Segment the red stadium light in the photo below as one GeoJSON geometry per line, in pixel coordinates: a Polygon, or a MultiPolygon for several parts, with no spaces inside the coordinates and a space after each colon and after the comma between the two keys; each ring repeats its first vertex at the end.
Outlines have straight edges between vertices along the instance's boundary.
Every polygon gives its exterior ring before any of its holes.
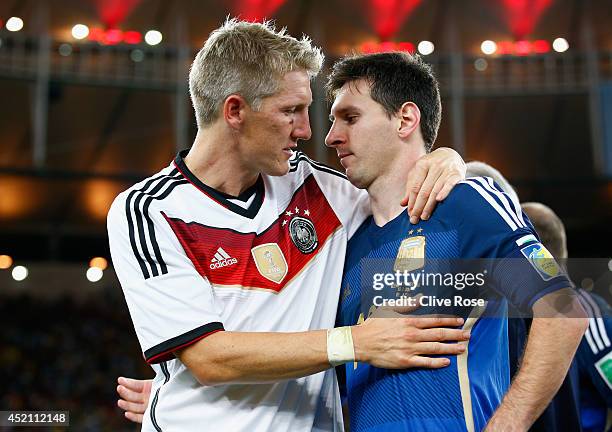
{"type": "Polygon", "coordinates": [[[106,38],[106,42],[111,45],[115,45],[120,43],[123,39],[123,33],[121,30],[115,29],[108,29],[105,34],[106,38]]]}
{"type": "Polygon", "coordinates": [[[409,42],[399,42],[397,45],[397,51],[401,51],[406,52],[413,54],[416,52],[415,46],[413,43],[409,42]]]}
{"type": "Polygon", "coordinates": [[[536,40],[535,42],[534,40],[532,47],[534,52],[538,54],[542,54],[550,52],[551,48],[551,46],[549,42],[545,40],[536,40]]]}
{"type": "Polygon", "coordinates": [[[497,43],[497,53],[504,55],[513,54],[514,52],[514,42],[510,41],[501,41],[497,43]]]}
{"type": "Polygon", "coordinates": [[[384,41],[380,43],[379,48],[379,52],[391,52],[396,51],[397,44],[394,43],[394,42],[384,41]]]}
{"type": "Polygon", "coordinates": [[[401,26],[407,18],[421,2],[421,0],[368,0],[368,18],[380,39],[384,41],[388,40],[395,36],[401,26]]]}
{"type": "Polygon", "coordinates": [[[138,44],[142,42],[142,36],[140,32],[134,31],[125,31],[123,35],[123,39],[125,43],[130,44],[138,44]]]}
{"type": "Polygon", "coordinates": [[[519,40],[532,33],[537,23],[543,14],[552,4],[552,0],[501,0],[503,6],[505,11],[505,18],[511,31],[516,39],[519,40]]]}
{"type": "Polygon", "coordinates": [[[279,9],[286,0],[233,0],[231,7],[233,14],[238,16],[243,20],[253,22],[260,22],[267,18],[271,18],[274,13],[279,9]]]}
{"type": "Polygon", "coordinates": [[[505,55],[511,55],[524,56],[536,54],[544,54],[550,52],[551,46],[549,42],[545,40],[537,40],[533,41],[523,40],[518,41],[501,41],[497,42],[497,49],[496,54],[505,55]]]}
{"type": "Polygon", "coordinates": [[[398,51],[411,53],[412,54],[416,52],[414,43],[408,42],[393,42],[389,41],[381,42],[368,41],[363,43],[359,46],[358,51],[363,54],[369,54],[387,52],[398,52],[398,51]]]}
{"type": "Polygon", "coordinates": [[[123,31],[119,29],[110,29],[106,30],[99,28],[92,28],[89,33],[88,40],[97,42],[106,45],[115,45],[123,43],[128,44],[138,44],[142,42],[142,35],[140,32],[131,30],[129,31],[123,31]]]}
{"type": "Polygon", "coordinates": [[[106,43],[105,30],[100,28],[91,28],[87,37],[88,40],[102,43],[106,43]]]}
{"type": "Polygon", "coordinates": [[[128,16],[142,0],[95,0],[96,9],[101,20],[107,28],[115,28],[125,20],[128,16]]]}
{"type": "Polygon", "coordinates": [[[531,43],[528,41],[522,40],[514,43],[514,50],[517,55],[521,55],[521,56],[530,54],[531,52],[531,43]]]}

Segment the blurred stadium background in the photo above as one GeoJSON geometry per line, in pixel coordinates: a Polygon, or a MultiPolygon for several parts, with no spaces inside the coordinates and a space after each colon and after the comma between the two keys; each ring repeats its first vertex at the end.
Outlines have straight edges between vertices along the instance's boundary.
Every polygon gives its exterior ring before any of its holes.
{"type": "MultiPolygon", "coordinates": [[[[196,133],[187,89],[189,63],[210,32],[229,15],[251,20],[271,18],[295,36],[307,33],[327,54],[326,68],[338,57],[353,52],[403,50],[421,53],[434,68],[442,86],[444,114],[437,145],[453,147],[468,160],[482,160],[499,169],[517,189],[523,201],[541,201],[555,210],[567,226],[570,257],[609,257],[612,232],[612,8],[609,0],[70,0],[3,0],[0,4],[0,306],[2,333],[0,339],[1,409],[70,409],[72,426],[77,430],[134,430],[115,406],[115,379],[119,374],[146,378],[152,374],[143,361],[122,295],[110,264],[104,218],[113,199],[123,189],[167,165],[177,150],[188,147],[196,133]]],[[[335,152],[327,150],[322,142],[329,125],[321,78],[314,83],[315,102],[311,108],[313,138],[301,146],[311,157],[337,166],[335,152]]],[[[610,286],[594,287],[609,296],[610,286]]]]}

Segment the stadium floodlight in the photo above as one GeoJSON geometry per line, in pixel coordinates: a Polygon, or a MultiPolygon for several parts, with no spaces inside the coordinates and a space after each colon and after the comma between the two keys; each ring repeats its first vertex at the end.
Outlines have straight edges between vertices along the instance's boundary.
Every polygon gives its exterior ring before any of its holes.
{"type": "Polygon", "coordinates": [[[97,267],[91,267],[87,270],[86,274],[86,278],[91,282],[96,282],[100,280],[103,276],[103,270],[97,267]]]}
{"type": "Polygon", "coordinates": [[[21,18],[17,17],[10,17],[7,21],[5,25],[6,29],[12,32],[16,32],[21,30],[23,28],[24,24],[23,20],[21,18]]]}
{"type": "Polygon", "coordinates": [[[425,40],[420,42],[419,43],[417,47],[418,50],[421,55],[428,55],[433,53],[435,48],[433,43],[425,40]]]}
{"type": "Polygon", "coordinates": [[[13,260],[11,256],[7,255],[0,255],[0,269],[4,270],[9,268],[12,266],[13,260]]]}
{"type": "Polygon", "coordinates": [[[151,46],[159,44],[162,40],[163,38],[162,33],[156,30],[151,30],[147,31],[144,38],[146,43],[151,46]]]}
{"type": "Polygon", "coordinates": [[[85,39],[89,34],[89,27],[83,24],[77,24],[73,26],[72,31],[72,35],[74,39],[80,40],[85,39]]]}
{"type": "Polygon", "coordinates": [[[554,39],[552,46],[555,51],[561,53],[567,51],[569,48],[569,44],[567,40],[561,37],[554,39]]]}
{"type": "Polygon", "coordinates": [[[19,265],[14,267],[11,273],[12,276],[15,281],[22,281],[27,278],[28,274],[28,269],[24,266],[19,265]]]}
{"type": "Polygon", "coordinates": [[[481,48],[482,52],[486,55],[490,55],[494,54],[497,50],[497,45],[494,41],[488,40],[486,40],[481,43],[481,48]]]}

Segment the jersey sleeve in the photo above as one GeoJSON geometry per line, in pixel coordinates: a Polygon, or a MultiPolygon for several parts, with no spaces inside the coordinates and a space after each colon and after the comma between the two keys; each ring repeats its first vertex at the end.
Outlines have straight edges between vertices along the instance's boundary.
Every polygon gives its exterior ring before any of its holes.
{"type": "Polygon", "coordinates": [[[612,310],[603,298],[579,289],[581,301],[589,317],[589,326],[578,348],[577,359],[581,375],[586,375],[592,383],[608,407],[612,409],[612,345],[610,339],[612,332],[612,310]]]}
{"type": "Polygon", "coordinates": [[[520,205],[500,190],[490,177],[474,177],[466,180],[457,185],[449,197],[453,213],[460,240],[460,256],[464,258],[484,258],[491,259],[490,264],[492,287],[511,302],[519,311],[529,312],[536,301],[545,295],[560,289],[571,287],[571,283],[545,247],[541,244],[531,223],[521,210],[520,205]]]}
{"type": "Polygon", "coordinates": [[[122,287],[138,339],[146,361],[151,364],[173,359],[175,350],[188,346],[213,333],[224,329],[213,296],[210,284],[197,272],[160,211],[146,204],[146,198],[142,200],[137,191],[120,194],[112,205],[107,218],[107,225],[111,255],[115,270],[122,287]]]}
{"type": "Polygon", "coordinates": [[[369,198],[367,192],[359,189],[352,185],[344,174],[332,168],[308,158],[304,153],[296,152],[295,156],[290,162],[290,170],[296,170],[303,169],[305,175],[312,173],[323,193],[346,230],[349,240],[366,218],[371,214],[369,198]]]}

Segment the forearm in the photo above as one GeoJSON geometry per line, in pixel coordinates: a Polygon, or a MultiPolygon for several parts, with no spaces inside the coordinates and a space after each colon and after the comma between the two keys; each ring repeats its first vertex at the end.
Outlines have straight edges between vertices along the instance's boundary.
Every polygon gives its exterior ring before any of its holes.
{"type": "Polygon", "coordinates": [[[260,383],[301,377],[319,372],[331,367],[328,360],[325,330],[314,331],[290,333],[238,332],[217,332],[202,341],[203,346],[201,350],[184,350],[178,354],[181,361],[189,367],[202,385],[215,385],[231,383],[260,383]],[[199,371],[207,371],[201,375],[199,371]]]}
{"type": "Polygon", "coordinates": [[[363,361],[382,368],[402,369],[412,367],[440,368],[449,365],[449,360],[441,357],[427,357],[423,355],[455,355],[464,351],[463,345],[446,343],[450,341],[466,341],[470,335],[460,329],[438,328],[461,325],[462,319],[443,317],[431,318],[416,317],[412,318],[370,318],[360,325],[327,330],[288,333],[262,332],[217,332],[175,353],[202,385],[214,385],[234,383],[258,383],[292,379],[317,373],[331,367],[330,361],[339,364],[349,361],[363,361]]]}
{"type": "Polygon", "coordinates": [[[521,367],[503,401],[489,423],[488,430],[501,431],[527,430],[541,414],[560,387],[566,374],[584,331],[584,318],[535,318],[532,324],[521,367]]]}

